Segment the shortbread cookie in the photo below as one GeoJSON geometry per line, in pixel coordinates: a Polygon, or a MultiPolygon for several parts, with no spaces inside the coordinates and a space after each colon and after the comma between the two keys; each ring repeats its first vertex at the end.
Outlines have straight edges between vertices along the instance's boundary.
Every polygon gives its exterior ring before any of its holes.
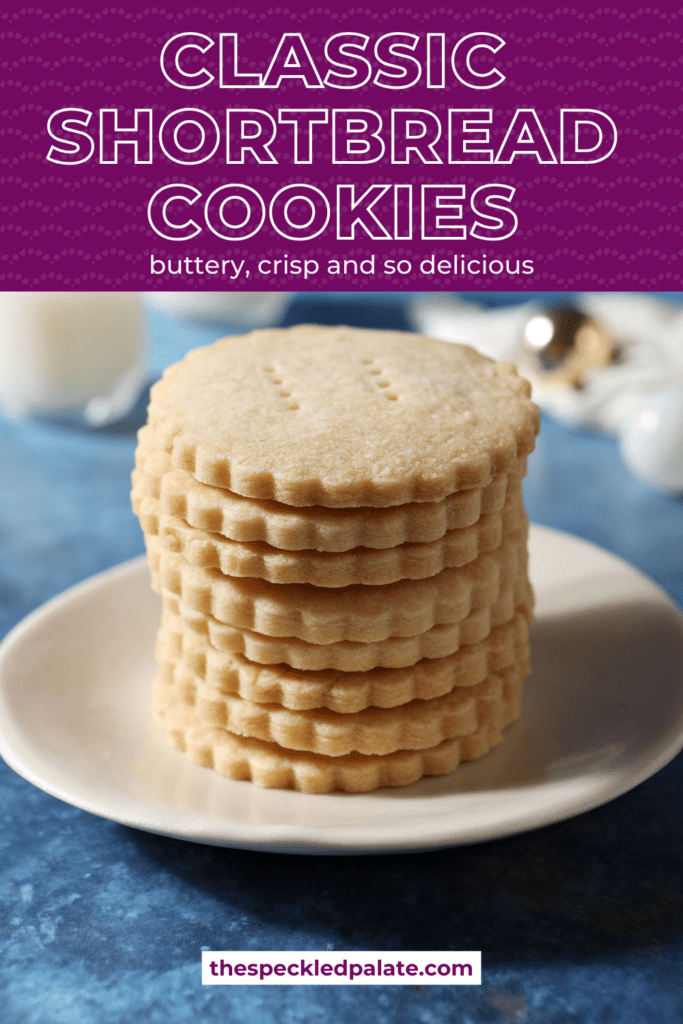
{"type": "Polygon", "coordinates": [[[365,755],[356,753],[335,757],[287,749],[265,741],[237,736],[221,728],[200,723],[193,708],[180,705],[169,706],[163,686],[156,684],[153,689],[153,704],[155,719],[175,747],[186,752],[195,765],[212,768],[232,779],[251,781],[263,788],[293,789],[308,793],[326,793],[334,791],[367,792],[386,786],[406,786],[427,775],[442,775],[452,772],[460,762],[480,758],[502,741],[502,730],[519,716],[519,697],[512,698],[501,710],[499,717],[493,716],[468,737],[444,740],[434,748],[421,751],[399,751],[386,755],[365,755]]]}
{"type": "Polygon", "coordinates": [[[371,643],[346,641],[330,644],[311,644],[297,638],[277,638],[231,626],[186,606],[174,595],[162,590],[164,609],[164,623],[177,649],[179,644],[192,653],[192,658],[207,656],[216,665],[224,654],[243,655],[247,660],[262,666],[284,664],[298,670],[307,671],[330,669],[345,672],[361,672],[376,668],[407,668],[423,659],[437,659],[453,654],[463,645],[477,643],[486,638],[494,627],[510,621],[517,608],[531,621],[534,601],[531,587],[524,571],[512,586],[505,587],[492,603],[473,610],[459,622],[439,624],[419,635],[410,637],[391,637],[371,643]]]}
{"type": "Polygon", "coordinates": [[[305,584],[275,584],[259,579],[225,577],[217,570],[190,565],[180,555],[162,550],[154,536],[145,537],[153,583],[158,591],[168,590],[190,607],[231,625],[272,636],[295,637],[318,644],[352,640],[368,643],[394,636],[410,636],[422,633],[439,623],[460,621],[473,609],[491,603],[503,587],[513,584],[526,566],[526,531],[505,540],[495,552],[486,553],[459,569],[446,569],[437,575],[423,580],[406,580],[380,587],[357,585],[336,589],[327,589],[305,584]]]}
{"type": "Polygon", "coordinates": [[[528,673],[528,663],[512,665],[470,687],[457,687],[442,696],[427,700],[416,699],[400,706],[386,709],[370,707],[355,713],[340,714],[327,710],[295,711],[273,704],[257,704],[239,696],[224,694],[207,685],[196,687],[188,686],[181,670],[176,674],[172,665],[162,665],[161,681],[168,704],[192,706],[203,723],[223,728],[232,733],[276,743],[285,748],[339,756],[354,752],[369,754],[385,754],[404,749],[424,749],[436,746],[445,739],[470,735],[488,718],[501,715],[503,701],[519,695],[523,680],[528,673]]]}
{"type": "Polygon", "coordinates": [[[518,488],[526,471],[526,458],[521,458],[510,474],[498,474],[487,487],[459,491],[438,502],[411,503],[384,509],[351,508],[331,509],[318,506],[299,508],[244,497],[197,481],[190,473],[172,468],[169,454],[154,447],[154,436],[149,427],[140,429],[133,480],[134,490],[159,500],[161,511],[177,516],[196,528],[245,543],[262,542],[280,550],[309,550],[340,552],[359,547],[378,549],[390,548],[407,543],[427,543],[440,539],[446,532],[471,526],[482,516],[498,513],[502,510],[508,490],[518,488]]]}
{"type": "Polygon", "coordinates": [[[242,655],[215,651],[197,635],[178,633],[178,619],[166,615],[157,639],[156,654],[164,678],[165,666],[173,665],[176,675],[181,672],[187,685],[194,688],[207,686],[225,694],[233,694],[256,703],[278,704],[295,711],[323,708],[343,714],[358,712],[368,707],[392,708],[416,699],[429,700],[447,693],[456,687],[462,688],[476,685],[491,672],[498,671],[513,663],[520,665],[528,663],[528,610],[520,609],[510,621],[497,627],[483,640],[462,646],[453,654],[437,659],[423,659],[406,668],[379,668],[358,672],[341,672],[334,670],[301,671],[284,664],[265,666],[253,663],[242,655]]]}
{"type": "Polygon", "coordinates": [[[420,579],[435,575],[445,568],[458,567],[473,561],[480,553],[496,550],[504,537],[519,531],[526,521],[521,488],[509,492],[503,512],[482,516],[473,526],[447,532],[440,540],[422,544],[405,544],[398,547],[379,550],[360,548],[341,553],[309,551],[284,552],[259,542],[241,543],[192,527],[177,517],[159,511],[159,502],[134,488],[132,496],[133,507],[146,534],[158,536],[161,548],[181,554],[191,564],[220,570],[224,575],[264,579],[277,584],[308,583],[319,587],[338,588],[358,584],[379,586],[405,579],[420,579]]]}
{"type": "Polygon", "coordinates": [[[383,507],[417,501],[436,502],[463,488],[486,487],[498,473],[510,473],[533,448],[539,426],[538,409],[529,399],[530,386],[511,365],[493,362],[470,348],[406,333],[309,326],[268,330],[220,340],[210,347],[195,350],[164,372],[163,378],[152,387],[148,419],[160,448],[169,452],[174,467],[188,471],[200,481],[249,497],[274,500],[288,505],[363,506],[383,507]]]}

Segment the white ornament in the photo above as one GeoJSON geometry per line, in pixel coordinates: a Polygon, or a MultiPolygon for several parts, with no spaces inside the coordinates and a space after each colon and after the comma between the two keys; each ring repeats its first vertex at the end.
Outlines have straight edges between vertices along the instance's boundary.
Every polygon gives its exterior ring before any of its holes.
{"type": "Polygon", "coordinates": [[[652,393],[631,411],[621,423],[619,431],[621,452],[626,464],[637,477],[654,486],[675,493],[683,490],[683,385],[666,389],[652,393]]]}

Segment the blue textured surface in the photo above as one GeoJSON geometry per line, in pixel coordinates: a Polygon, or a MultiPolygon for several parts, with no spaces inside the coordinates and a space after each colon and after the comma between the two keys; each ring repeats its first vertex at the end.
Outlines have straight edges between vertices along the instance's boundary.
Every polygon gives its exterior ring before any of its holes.
{"type": "MultiPolygon", "coordinates": [[[[216,849],[141,833],[76,810],[42,793],[0,764],[0,1024],[120,1024],[140,1021],[248,1024],[386,1024],[673,1024],[682,1020],[683,896],[681,881],[683,758],[678,758],[653,778],[610,804],[561,824],[487,845],[412,855],[347,858],[296,857],[216,849]],[[484,967],[482,988],[201,988],[199,968],[201,949],[482,949],[484,967]]],[[[0,422],[0,590],[3,633],[34,607],[71,584],[143,550],[141,534],[127,502],[139,410],[114,431],[87,433],[40,424],[0,422]]],[[[683,504],[637,483],[624,469],[612,439],[567,428],[546,418],[526,484],[527,505],[533,520],[578,534],[616,552],[652,577],[683,605],[683,504]]],[[[181,354],[189,336],[156,318],[157,364],[181,354]]],[[[365,312],[359,303],[352,315],[361,323],[365,312]]]]}

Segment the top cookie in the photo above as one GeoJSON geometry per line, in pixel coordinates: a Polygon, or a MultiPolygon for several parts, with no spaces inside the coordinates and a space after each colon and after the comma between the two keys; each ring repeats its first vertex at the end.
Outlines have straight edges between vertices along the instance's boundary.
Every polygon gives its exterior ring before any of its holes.
{"type": "Polygon", "coordinates": [[[496,474],[513,471],[518,459],[532,451],[539,424],[537,407],[529,400],[530,386],[509,364],[497,364],[470,348],[403,333],[301,325],[287,330],[274,329],[225,338],[206,348],[197,349],[169,369],[153,388],[148,420],[175,467],[191,472],[198,480],[251,498],[270,499],[294,506],[319,505],[335,508],[362,506],[383,507],[410,502],[435,502],[458,490],[486,486],[496,474]]]}

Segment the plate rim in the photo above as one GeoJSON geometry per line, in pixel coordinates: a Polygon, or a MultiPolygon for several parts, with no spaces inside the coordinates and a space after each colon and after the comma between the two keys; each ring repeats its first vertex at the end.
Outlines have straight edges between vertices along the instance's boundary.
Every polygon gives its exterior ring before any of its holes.
{"type": "MultiPolygon", "coordinates": [[[[0,755],[17,774],[49,795],[104,819],[154,834],[221,847],[309,855],[358,855],[418,852],[493,841],[555,824],[610,802],[648,779],[668,764],[683,749],[683,722],[660,736],[656,754],[632,772],[608,772],[599,793],[594,790],[541,810],[532,808],[513,816],[514,822],[499,822],[497,829],[476,824],[470,830],[461,822],[446,826],[446,814],[431,819],[431,829],[423,841],[405,841],[397,830],[383,826],[384,832],[375,838],[367,834],[375,825],[308,826],[302,823],[260,823],[217,818],[145,803],[141,798],[126,794],[138,812],[109,807],[108,813],[94,799],[66,790],[62,785],[42,777],[16,753],[5,734],[6,707],[3,680],[5,660],[25,636],[65,606],[76,604],[89,593],[146,570],[146,556],[141,555],[99,572],[49,599],[16,624],[0,643],[0,755]]],[[[655,581],[621,557],[581,537],[546,526],[531,523],[531,531],[550,540],[574,542],[607,556],[644,582],[673,613],[683,636],[683,611],[655,581]]],[[[433,800],[456,800],[473,794],[435,794],[433,800]]],[[[517,787],[510,789],[490,788],[487,793],[507,793],[511,798],[517,787]]],[[[533,784],[538,790],[558,785],[550,780],[533,784]]],[[[329,794],[333,798],[354,799],[355,794],[329,794]]],[[[305,801],[309,794],[291,794],[305,801]]],[[[367,800],[373,794],[357,794],[367,800]]]]}

